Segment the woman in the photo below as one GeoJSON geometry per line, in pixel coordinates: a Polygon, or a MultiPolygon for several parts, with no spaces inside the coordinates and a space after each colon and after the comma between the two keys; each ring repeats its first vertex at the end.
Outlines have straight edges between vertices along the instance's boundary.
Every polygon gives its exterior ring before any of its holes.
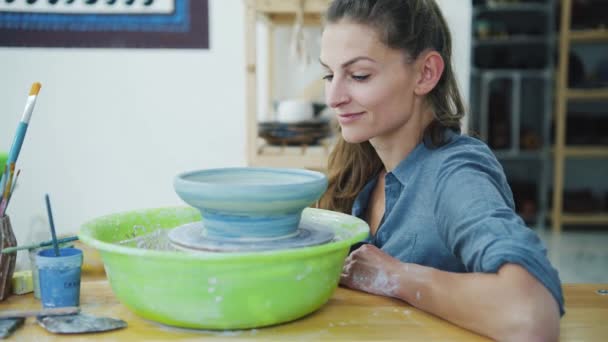
{"type": "Polygon", "coordinates": [[[342,285],[371,293],[399,298],[421,309],[481,334],[500,340],[558,340],[559,319],[564,309],[559,277],[546,258],[546,251],[538,238],[515,213],[512,195],[502,168],[486,145],[472,138],[460,135],[460,123],[464,110],[451,65],[451,37],[446,23],[434,0],[335,0],[328,10],[322,38],[320,62],[326,70],[326,102],[337,113],[342,136],[329,160],[329,188],[319,204],[324,208],[353,214],[366,220],[370,227],[370,238],[346,259],[341,280],[342,285]]]}

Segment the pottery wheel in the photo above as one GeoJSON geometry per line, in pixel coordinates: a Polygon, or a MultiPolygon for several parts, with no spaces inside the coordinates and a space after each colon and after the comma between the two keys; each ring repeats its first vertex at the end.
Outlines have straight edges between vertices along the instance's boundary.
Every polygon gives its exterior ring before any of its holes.
{"type": "Polygon", "coordinates": [[[310,227],[300,226],[294,234],[288,236],[269,239],[233,239],[219,240],[210,238],[206,235],[206,231],[202,222],[195,222],[176,227],[169,232],[168,237],[172,244],[181,249],[205,251],[224,252],[240,252],[263,251],[298,248],[323,244],[331,241],[334,237],[334,233],[330,231],[325,231],[310,227]]]}

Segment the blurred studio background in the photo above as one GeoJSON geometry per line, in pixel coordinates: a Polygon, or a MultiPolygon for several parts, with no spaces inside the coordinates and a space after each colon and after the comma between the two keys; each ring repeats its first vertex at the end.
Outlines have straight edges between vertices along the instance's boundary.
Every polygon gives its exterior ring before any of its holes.
{"type": "MultiPolygon", "coordinates": [[[[32,82],[41,82],[42,87],[16,167],[22,171],[8,210],[19,245],[50,239],[44,200],[46,192],[52,197],[55,222],[59,235],[76,234],[81,223],[102,215],[142,208],[183,205],[172,189],[172,178],[179,172],[196,169],[235,166],[273,166],[324,169],[333,139],[333,113],[324,106],[322,71],[319,63],[320,17],[330,0],[169,0],[116,2],[94,1],[56,2],[16,0],[0,2],[0,153],[9,151],[32,82]]],[[[519,215],[543,238],[564,282],[608,282],[608,114],[608,0],[438,0],[452,30],[455,68],[462,93],[469,102],[465,130],[487,142],[503,165],[513,191],[519,215]]],[[[26,266],[20,255],[17,268],[26,266]]]]}

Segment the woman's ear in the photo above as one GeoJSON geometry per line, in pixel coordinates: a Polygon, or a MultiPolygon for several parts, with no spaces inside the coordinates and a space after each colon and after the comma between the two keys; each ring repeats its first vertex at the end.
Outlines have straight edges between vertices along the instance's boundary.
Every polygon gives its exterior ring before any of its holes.
{"type": "Polygon", "coordinates": [[[443,59],[437,51],[428,51],[419,56],[417,64],[418,64],[419,76],[417,84],[414,91],[416,95],[422,96],[431,92],[440,80],[444,70],[445,66],[443,59]]]}

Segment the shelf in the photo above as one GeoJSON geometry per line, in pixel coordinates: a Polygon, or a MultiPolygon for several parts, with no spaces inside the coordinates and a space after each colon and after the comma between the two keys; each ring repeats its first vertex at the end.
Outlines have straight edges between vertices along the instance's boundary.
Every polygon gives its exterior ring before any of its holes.
{"type": "Polygon", "coordinates": [[[539,160],[543,158],[547,155],[541,148],[540,150],[493,150],[493,154],[494,153],[497,159],[510,160],[539,160]]]}
{"type": "Polygon", "coordinates": [[[479,46],[504,45],[515,44],[550,44],[553,42],[554,38],[539,36],[526,36],[521,35],[517,36],[506,36],[502,37],[480,38],[474,40],[474,45],[479,46]]]}
{"type": "Polygon", "coordinates": [[[576,214],[564,212],[562,215],[562,223],[565,224],[595,225],[608,225],[608,213],[596,213],[576,214]]]}
{"type": "Polygon", "coordinates": [[[267,144],[259,138],[257,105],[259,100],[269,104],[274,100],[273,93],[274,65],[275,37],[274,32],[275,26],[286,25],[294,25],[297,13],[303,12],[303,24],[320,26],[322,17],[332,0],[245,0],[246,4],[245,19],[245,57],[246,83],[247,159],[248,166],[302,168],[325,171],[330,149],[330,144],[323,140],[321,146],[272,146],[267,144]],[[268,81],[265,98],[258,98],[258,79],[262,76],[258,66],[262,61],[258,61],[257,52],[259,48],[256,26],[260,22],[267,25],[267,43],[262,48],[267,49],[267,55],[268,61],[264,61],[268,67],[264,76],[268,81]]]}
{"type": "Polygon", "coordinates": [[[566,92],[566,97],[570,100],[600,100],[604,99],[608,100],[608,88],[592,89],[581,89],[569,88],[566,92]]]}
{"type": "Polygon", "coordinates": [[[553,169],[553,202],[555,207],[551,217],[554,233],[560,233],[563,224],[577,224],[581,225],[598,224],[608,224],[608,212],[600,213],[588,213],[584,214],[564,212],[563,208],[564,196],[563,192],[566,181],[565,169],[568,158],[577,159],[608,158],[608,146],[565,145],[567,138],[567,122],[569,101],[585,103],[585,101],[608,100],[608,88],[568,88],[568,72],[570,64],[570,57],[571,45],[579,43],[595,43],[608,42],[608,29],[572,30],[572,9],[574,0],[561,0],[559,48],[559,61],[557,74],[556,95],[556,107],[554,129],[554,135],[556,143],[552,150],[554,156],[553,169]]]}
{"type": "MultiPolygon", "coordinates": [[[[267,15],[268,20],[272,22],[275,25],[286,25],[284,26],[294,25],[295,21],[295,15],[287,13],[276,13],[272,14],[267,15]]],[[[303,20],[303,24],[306,26],[317,26],[321,24],[322,18],[321,13],[305,13],[303,20]]]]}
{"type": "Polygon", "coordinates": [[[545,12],[550,10],[550,5],[543,4],[529,3],[518,3],[514,4],[508,4],[486,5],[479,5],[474,7],[474,15],[487,12],[527,12],[532,11],[545,12]]]}
{"type": "Polygon", "coordinates": [[[575,147],[573,146],[569,146],[564,148],[564,156],[569,157],[594,158],[608,158],[608,146],[580,146],[575,147]]]}
{"type": "Polygon", "coordinates": [[[306,147],[290,146],[281,146],[261,145],[258,149],[258,153],[251,158],[250,162],[250,166],[280,167],[301,168],[320,170],[325,170],[327,166],[327,161],[330,149],[329,145],[323,146],[310,146],[306,147]]]}
{"type": "MultiPolygon", "coordinates": [[[[248,2],[256,11],[259,14],[275,25],[293,25],[295,21],[296,13],[300,8],[300,0],[248,0],[248,2]]],[[[322,15],[329,5],[331,0],[306,0],[303,7],[304,13],[303,20],[303,24],[307,26],[317,26],[321,24],[322,19],[322,15]]]]}
{"type": "Polygon", "coordinates": [[[599,42],[604,41],[608,42],[608,30],[604,29],[597,29],[593,30],[576,30],[570,31],[569,37],[571,42],[599,42]]]}
{"type": "MultiPolygon", "coordinates": [[[[300,9],[300,0],[248,0],[249,3],[253,4],[256,11],[266,14],[288,14],[292,16],[300,9]]],[[[328,7],[331,1],[332,0],[306,0],[304,3],[304,12],[318,14],[323,13],[328,7]]]]}
{"type": "Polygon", "coordinates": [[[552,79],[554,75],[552,71],[547,69],[488,69],[472,68],[471,72],[473,75],[480,76],[495,78],[527,77],[552,79]]]}

